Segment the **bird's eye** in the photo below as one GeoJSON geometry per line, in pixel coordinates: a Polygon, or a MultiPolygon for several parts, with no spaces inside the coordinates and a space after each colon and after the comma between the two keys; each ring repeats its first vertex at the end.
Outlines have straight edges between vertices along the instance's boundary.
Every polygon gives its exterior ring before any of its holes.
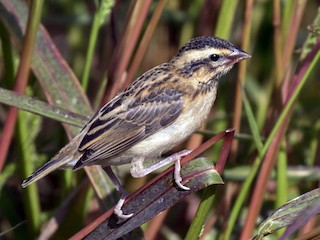
{"type": "Polygon", "coordinates": [[[210,54],[210,59],[215,62],[216,61],[220,58],[220,56],[216,54],[212,54],[211,56],[210,54]]]}

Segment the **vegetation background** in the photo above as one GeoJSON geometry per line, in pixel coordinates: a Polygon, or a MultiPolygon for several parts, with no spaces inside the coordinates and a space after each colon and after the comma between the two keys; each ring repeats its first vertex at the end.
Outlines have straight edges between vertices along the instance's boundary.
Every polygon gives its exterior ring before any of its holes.
{"type": "MultiPolygon", "coordinates": [[[[196,239],[202,226],[201,222],[205,222],[202,239],[250,239],[259,228],[259,224],[276,209],[295,197],[319,187],[320,144],[320,94],[319,49],[320,1],[239,0],[147,1],[110,0],[82,1],[67,0],[45,1],[0,0],[0,101],[4,103],[0,105],[0,238],[5,239],[65,239],[78,232],[111,207],[116,200],[116,194],[101,205],[98,199],[106,196],[106,190],[100,187],[99,169],[86,170],[92,182],[87,181],[85,172],[58,171],[26,189],[21,189],[21,183],[30,173],[49,159],[75,134],[93,112],[143,72],[171,58],[180,46],[195,36],[214,35],[227,39],[252,55],[252,59],[240,63],[220,83],[217,100],[205,128],[180,147],[193,149],[218,132],[234,127],[236,131],[228,161],[222,175],[225,184],[216,189],[216,194],[209,197],[208,210],[204,216],[195,215],[199,204],[204,205],[203,191],[192,194],[142,226],[146,239],[196,239]],[[38,115],[17,110],[6,105],[19,107],[38,115]],[[20,98],[11,91],[19,92],[24,97],[20,98]],[[41,104],[48,101],[53,107],[41,104]],[[196,230],[192,226],[196,225],[201,228],[196,230]]],[[[320,235],[319,218],[316,214],[320,212],[319,192],[311,192],[307,203],[304,197],[288,209],[279,221],[279,228],[292,224],[285,234],[283,229],[273,233],[269,239],[277,239],[282,235],[296,239],[311,239],[320,235]],[[303,215],[303,227],[294,221],[303,215]]],[[[133,192],[152,178],[132,179],[128,173],[128,166],[123,166],[118,172],[126,189],[133,192]]],[[[220,143],[206,152],[207,158],[215,162],[221,147],[220,143]]]]}

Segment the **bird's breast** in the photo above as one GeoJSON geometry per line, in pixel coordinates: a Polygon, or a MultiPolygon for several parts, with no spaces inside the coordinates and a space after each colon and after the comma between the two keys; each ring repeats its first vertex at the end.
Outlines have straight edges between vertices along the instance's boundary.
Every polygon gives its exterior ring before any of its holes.
{"type": "Polygon", "coordinates": [[[131,148],[129,150],[132,155],[142,155],[147,158],[158,157],[165,153],[169,151],[187,139],[189,136],[200,128],[206,120],[216,97],[216,88],[214,88],[210,91],[203,95],[200,95],[194,98],[187,98],[184,103],[183,110],[179,117],[170,125],[153,134],[140,142],[136,144],[131,148]]]}

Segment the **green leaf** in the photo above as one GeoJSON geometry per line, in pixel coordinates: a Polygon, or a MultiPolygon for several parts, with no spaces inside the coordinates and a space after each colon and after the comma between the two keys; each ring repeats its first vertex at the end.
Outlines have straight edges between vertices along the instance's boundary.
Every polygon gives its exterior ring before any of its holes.
{"type": "Polygon", "coordinates": [[[18,108],[41,116],[50,118],[58,121],[62,123],[65,123],[82,128],[88,120],[88,118],[82,115],[74,113],[64,109],[56,107],[44,102],[25,95],[20,95],[13,91],[8,90],[0,88],[0,102],[4,103],[10,106],[13,106],[18,108]]]}
{"type": "Polygon", "coordinates": [[[249,124],[252,135],[257,149],[260,157],[262,158],[263,156],[263,145],[262,140],[260,136],[258,125],[254,117],[254,115],[251,107],[246,95],[245,91],[243,90],[242,92],[243,96],[243,100],[244,106],[249,124]]]}
{"type": "Polygon", "coordinates": [[[291,225],[297,223],[303,224],[306,222],[302,220],[307,220],[320,212],[320,188],[317,188],[298,197],[288,202],[284,205],[276,210],[259,226],[257,234],[253,239],[262,239],[262,237],[270,234],[277,230],[291,225]]]}

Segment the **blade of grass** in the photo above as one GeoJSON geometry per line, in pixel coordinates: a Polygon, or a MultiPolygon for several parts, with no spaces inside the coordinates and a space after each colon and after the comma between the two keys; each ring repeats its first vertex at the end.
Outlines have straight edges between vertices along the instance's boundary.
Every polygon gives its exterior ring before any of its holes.
{"type": "Polygon", "coordinates": [[[256,147],[258,151],[259,157],[262,158],[263,156],[263,145],[262,140],[260,136],[258,125],[253,114],[253,113],[252,109],[248,100],[245,92],[243,88],[242,90],[242,94],[243,102],[245,110],[249,124],[250,128],[255,144],[256,147]]]}
{"type": "MultiPolygon", "coordinates": [[[[277,168],[277,187],[276,192],[277,190],[277,195],[275,204],[275,208],[278,208],[288,201],[288,181],[287,170],[288,172],[287,165],[287,157],[284,145],[284,141],[283,140],[282,146],[280,150],[278,155],[277,168]]],[[[284,229],[277,231],[277,236],[280,237],[284,231],[284,229]]]]}
{"type": "MultiPolygon", "coordinates": [[[[214,204],[215,198],[216,186],[211,186],[204,189],[204,192],[201,198],[201,201],[193,220],[189,228],[185,239],[189,240],[194,239],[198,239],[200,238],[205,221],[210,213],[210,210],[214,204]]],[[[218,162],[216,167],[218,174],[222,174],[228,155],[230,151],[231,144],[234,134],[234,129],[226,131],[224,136],[222,136],[224,139],[218,162]]]]}
{"type": "MultiPolygon", "coordinates": [[[[29,113],[23,112],[19,112],[17,126],[17,133],[19,145],[20,153],[20,161],[19,166],[21,166],[23,180],[33,172],[33,165],[34,159],[31,159],[36,156],[34,144],[34,141],[40,127],[41,122],[40,118],[36,116],[29,113]]],[[[38,194],[37,185],[33,184],[23,192],[24,201],[24,205],[26,210],[26,219],[28,219],[27,223],[30,237],[35,238],[37,237],[40,231],[40,202],[38,194]]]]}
{"type": "Polygon", "coordinates": [[[260,156],[257,156],[252,166],[251,166],[249,174],[242,185],[241,190],[237,197],[236,201],[233,206],[230,216],[228,220],[228,224],[227,229],[224,236],[223,235],[223,239],[227,240],[231,238],[231,234],[236,222],[240,212],[242,209],[243,204],[247,198],[248,194],[248,193],[253,182],[260,167],[262,160],[263,159],[258,157],[260,156]]]}
{"type": "MultiPolygon", "coordinates": [[[[287,2],[282,2],[283,10],[283,14],[281,22],[282,22],[282,27],[281,25],[282,32],[281,30],[282,35],[282,39],[287,39],[287,35],[290,27],[291,17],[292,15],[293,17],[293,13],[295,5],[295,1],[285,1],[287,2]]],[[[285,44],[283,41],[282,44],[285,44]]]]}
{"type": "Polygon", "coordinates": [[[0,102],[7,104],[7,105],[19,108],[21,110],[23,110],[37,114],[41,116],[50,118],[60,122],[69,124],[78,127],[82,128],[86,123],[89,119],[85,116],[71,112],[61,108],[53,106],[47,103],[33,98],[25,95],[20,95],[15,92],[1,88],[0,89],[0,102]]]}
{"type": "Polygon", "coordinates": [[[230,33],[232,28],[232,24],[235,16],[236,9],[238,5],[239,0],[223,0],[222,3],[219,13],[219,15],[215,31],[215,36],[217,36],[225,39],[229,39],[230,33]]]}
{"type": "Polygon", "coordinates": [[[97,8],[97,9],[94,15],[89,41],[84,68],[81,81],[83,89],[86,90],[88,86],[89,78],[90,71],[95,48],[97,41],[99,30],[105,21],[105,20],[109,15],[114,5],[114,0],[102,0],[97,8]]]}
{"type": "Polygon", "coordinates": [[[201,236],[205,223],[205,221],[210,213],[210,210],[212,207],[216,198],[215,197],[215,193],[218,187],[213,185],[205,188],[203,193],[201,197],[201,202],[199,206],[192,222],[184,239],[188,240],[199,239],[201,236]]]}

